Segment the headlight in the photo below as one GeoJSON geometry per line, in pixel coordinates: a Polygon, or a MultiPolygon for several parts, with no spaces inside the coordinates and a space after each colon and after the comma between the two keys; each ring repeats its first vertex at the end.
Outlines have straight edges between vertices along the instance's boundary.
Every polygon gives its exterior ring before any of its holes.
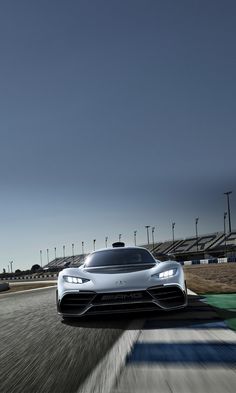
{"type": "Polygon", "coordinates": [[[63,276],[64,281],[68,283],[78,284],[82,284],[87,282],[91,280],[79,277],[67,276],[63,276]]]}
{"type": "Polygon", "coordinates": [[[172,269],[158,273],[157,273],[152,276],[160,278],[161,279],[166,279],[171,277],[175,275],[177,271],[176,267],[175,269],[172,269]]]}

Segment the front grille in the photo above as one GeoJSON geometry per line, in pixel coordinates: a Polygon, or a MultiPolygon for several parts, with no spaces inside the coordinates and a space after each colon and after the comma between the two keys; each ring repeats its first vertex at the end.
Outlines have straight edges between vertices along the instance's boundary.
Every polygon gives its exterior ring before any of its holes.
{"type": "Polygon", "coordinates": [[[95,292],[78,292],[80,293],[72,294],[68,294],[63,297],[61,302],[60,305],[61,312],[64,313],[77,314],[82,312],[90,303],[96,294],[95,292]]]}
{"type": "Polygon", "coordinates": [[[155,310],[159,307],[158,306],[151,302],[138,303],[122,304],[120,304],[104,305],[94,306],[87,311],[86,314],[90,314],[90,315],[99,313],[100,314],[113,313],[117,313],[141,311],[150,311],[155,310]]]}
{"type": "Polygon", "coordinates": [[[115,304],[130,303],[147,301],[152,299],[151,295],[145,291],[128,291],[130,292],[125,292],[105,293],[97,294],[97,295],[93,301],[94,306],[95,305],[106,304],[110,303],[115,304]]]}
{"type": "Polygon", "coordinates": [[[160,287],[152,287],[148,289],[148,291],[158,303],[161,307],[169,308],[181,306],[185,304],[186,297],[182,290],[179,287],[175,286],[162,286],[160,287]]]}

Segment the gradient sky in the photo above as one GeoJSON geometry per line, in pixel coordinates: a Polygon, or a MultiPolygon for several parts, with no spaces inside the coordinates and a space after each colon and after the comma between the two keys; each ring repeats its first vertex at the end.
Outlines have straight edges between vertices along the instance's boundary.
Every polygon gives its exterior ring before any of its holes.
{"type": "Polygon", "coordinates": [[[137,230],[137,240],[139,244],[146,241],[145,225],[156,226],[155,240],[171,239],[171,222],[176,221],[176,238],[194,235],[194,219],[199,215],[199,233],[205,233],[223,230],[223,215],[227,205],[223,191],[231,190],[232,227],[236,227],[236,34],[236,2],[228,0],[141,0],[46,0],[8,0],[0,5],[0,172],[1,176],[0,209],[0,272],[13,259],[13,268],[28,268],[39,261],[39,249],[43,250],[44,265],[46,261],[46,248],[50,249],[50,260],[55,246],[59,257],[62,253],[62,246],[66,244],[66,253],[71,255],[71,243],[75,243],[75,253],[81,253],[81,241],[85,241],[85,251],[91,251],[93,239],[97,238],[97,247],[104,247],[104,237],[109,236],[109,243],[118,239],[118,233],[129,244],[133,244],[133,231],[137,230]]]}

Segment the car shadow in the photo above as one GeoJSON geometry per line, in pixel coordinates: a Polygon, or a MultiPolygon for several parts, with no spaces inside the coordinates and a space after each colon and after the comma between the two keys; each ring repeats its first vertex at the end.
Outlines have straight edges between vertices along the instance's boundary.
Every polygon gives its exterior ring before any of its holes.
{"type": "MultiPolygon", "coordinates": [[[[62,320],[63,324],[71,326],[75,328],[106,329],[140,330],[141,325],[143,329],[155,329],[178,328],[199,328],[203,329],[216,328],[226,328],[224,320],[217,311],[217,309],[204,302],[204,296],[188,295],[188,305],[186,308],[173,311],[157,311],[122,314],[115,314],[91,316],[62,320]]],[[[234,316],[234,312],[227,311],[227,319],[234,316]]]]}

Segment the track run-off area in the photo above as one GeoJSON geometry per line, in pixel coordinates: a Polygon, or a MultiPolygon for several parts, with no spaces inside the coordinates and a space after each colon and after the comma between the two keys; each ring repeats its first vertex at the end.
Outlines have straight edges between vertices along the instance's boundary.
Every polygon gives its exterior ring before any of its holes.
{"type": "Polygon", "coordinates": [[[146,392],[165,393],[204,393],[228,393],[235,392],[236,380],[236,333],[229,329],[213,308],[206,304],[199,296],[189,294],[189,304],[186,309],[168,313],[162,312],[139,314],[100,316],[82,319],[75,322],[63,322],[56,312],[55,295],[56,287],[18,293],[0,293],[0,393],[7,393],[110,393],[146,392]]]}

